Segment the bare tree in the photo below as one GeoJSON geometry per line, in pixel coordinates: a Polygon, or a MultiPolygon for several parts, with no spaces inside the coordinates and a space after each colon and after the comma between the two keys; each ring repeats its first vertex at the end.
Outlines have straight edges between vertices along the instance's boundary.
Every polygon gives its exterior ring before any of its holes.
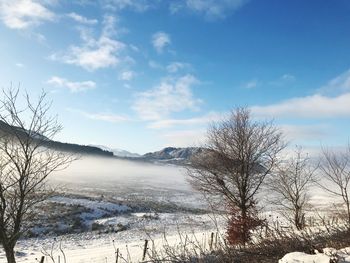
{"type": "Polygon", "coordinates": [[[280,163],[277,167],[275,176],[270,178],[267,183],[269,189],[273,191],[274,195],[272,203],[282,208],[281,212],[283,216],[292,222],[299,231],[305,226],[305,211],[309,204],[309,191],[315,181],[315,173],[317,166],[311,164],[311,160],[308,154],[304,154],[301,147],[297,147],[295,154],[285,161],[280,163]]]}
{"type": "Polygon", "coordinates": [[[330,193],[341,198],[346,209],[346,221],[350,230],[350,143],[347,148],[344,152],[335,152],[328,149],[323,149],[321,163],[320,167],[322,178],[324,182],[320,184],[321,187],[330,193]]]}
{"type": "MultiPolygon", "coordinates": [[[[189,179],[194,188],[212,196],[222,197],[229,207],[239,208],[240,218],[243,223],[243,232],[245,236],[248,231],[248,226],[243,222],[248,222],[250,211],[254,210],[256,202],[255,197],[259,190],[266,176],[270,174],[272,170],[277,164],[277,157],[281,150],[285,148],[285,144],[282,138],[282,133],[275,127],[271,121],[267,121],[261,122],[253,121],[249,110],[245,108],[239,108],[231,112],[230,116],[223,120],[214,124],[209,128],[207,136],[208,141],[204,151],[192,159],[190,168],[188,169],[189,179]]],[[[247,241],[247,235],[242,241],[247,241]]]]}
{"type": "Polygon", "coordinates": [[[57,122],[57,118],[49,116],[49,112],[51,104],[46,101],[46,94],[43,92],[36,103],[32,102],[26,92],[24,97],[19,96],[19,89],[11,89],[7,91],[3,91],[3,97],[0,101],[0,241],[5,251],[8,263],[15,263],[14,248],[18,240],[25,231],[25,223],[32,219],[34,206],[48,197],[45,185],[47,176],[53,172],[67,167],[75,157],[71,154],[68,154],[50,149],[50,142],[55,135],[61,130],[61,126],[57,122]]]}

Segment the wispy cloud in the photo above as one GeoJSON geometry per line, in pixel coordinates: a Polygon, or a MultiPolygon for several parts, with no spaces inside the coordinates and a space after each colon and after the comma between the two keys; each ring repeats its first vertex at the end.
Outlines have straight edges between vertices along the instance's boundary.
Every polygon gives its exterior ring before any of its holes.
{"type": "Polygon", "coordinates": [[[228,14],[232,13],[241,7],[249,1],[247,0],[182,0],[180,1],[175,1],[170,4],[170,10],[172,13],[176,13],[186,9],[204,16],[208,19],[212,19],[223,18],[227,16],[228,14]]]}
{"type": "Polygon", "coordinates": [[[254,89],[258,87],[265,86],[275,86],[280,87],[289,85],[293,83],[296,79],[297,78],[293,75],[289,74],[283,74],[277,78],[270,81],[265,81],[254,78],[246,82],[242,83],[241,87],[245,88],[246,89],[254,89]]]}
{"type": "Polygon", "coordinates": [[[83,40],[83,44],[80,46],[71,46],[67,52],[61,53],[54,53],[49,57],[53,60],[57,60],[67,64],[71,64],[79,66],[89,71],[94,71],[98,69],[111,67],[116,65],[127,58],[123,57],[121,53],[126,48],[125,44],[119,41],[112,38],[114,31],[115,18],[112,16],[106,16],[104,20],[101,36],[97,40],[83,30],[81,32],[81,39],[83,40]]]}
{"type": "Polygon", "coordinates": [[[117,123],[124,122],[129,120],[129,118],[123,115],[121,115],[110,113],[95,113],[87,112],[82,110],[70,108],[65,109],[70,112],[77,113],[84,117],[88,119],[100,121],[103,121],[113,123],[117,123]]]}
{"type": "Polygon", "coordinates": [[[22,68],[26,66],[22,63],[19,63],[19,62],[15,64],[17,66],[15,67],[22,68]]]}
{"type": "Polygon", "coordinates": [[[66,79],[56,76],[52,76],[47,82],[47,83],[56,87],[65,88],[69,89],[71,92],[75,93],[89,90],[97,88],[96,87],[96,83],[92,81],[88,81],[76,82],[70,81],[66,79]]]}
{"type": "Polygon", "coordinates": [[[278,78],[267,83],[270,85],[275,86],[284,86],[293,83],[296,79],[296,77],[294,75],[287,73],[285,74],[284,74],[278,78]]]}
{"type": "Polygon", "coordinates": [[[204,129],[196,129],[194,130],[186,130],[176,131],[165,133],[161,135],[166,142],[165,146],[163,147],[168,146],[170,145],[176,147],[184,147],[195,146],[199,146],[203,145],[206,139],[206,130],[204,129]]]}
{"type": "Polygon", "coordinates": [[[264,106],[255,106],[251,108],[254,115],[259,116],[275,117],[314,118],[322,118],[345,117],[350,117],[350,93],[345,93],[338,96],[330,97],[318,94],[313,95],[309,96],[289,99],[275,104],[264,106]]]}
{"type": "Polygon", "coordinates": [[[158,120],[153,122],[148,125],[148,128],[155,129],[161,129],[177,127],[182,126],[197,126],[202,125],[206,126],[212,122],[221,120],[223,118],[224,114],[216,113],[217,112],[212,112],[202,116],[193,118],[183,119],[166,119],[158,120]]]}
{"type": "Polygon", "coordinates": [[[150,0],[102,0],[102,6],[107,9],[110,9],[115,11],[119,11],[124,9],[128,9],[133,10],[137,12],[143,12],[153,7],[155,2],[157,2],[158,1],[150,0]]]}
{"type": "Polygon", "coordinates": [[[249,89],[253,89],[257,87],[259,83],[256,79],[252,79],[254,80],[251,80],[247,82],[242,85],[244,87],[242,88],[249,89]]]}
{"type": "Polygon", "coordinates": [[[337,94],[345,92],[350,92],[350,69],[329,81],[325,86],[321,87],[320,92],[323,93],[337,94]]]}
{"type": "Polygon", "coordinates": [[[79,23],[89,25],[94,25],[98,23],[98,20],[96,19],[89,19],[74,12],[70,12],[72,13],[67,14],[67,18],[68,17],[74,20],[79,23]]]}
{"type": "Polygon", "coordinates": [[[171,41],[170,35],[164,32],[160,32],[162,31],[155,33],[152,36],[152,44],[154,48],[155,48],[158,53],[162,53],[165,47],[169,45],[170,45],[171,41]]]}
{"type": "Polygon", "coordinates": [[[279,128],[281,129],[288,140],[321,140],[326,137],[330,135],[329,131],[329,127],[326,125],[319,124],[315,125],[291,125],[283,124],[285,125],[280,125],[279,128]]]}
{"type": "Polygon", "coordinates": [[[201,100],[194,97],[192,91],[192,86],[198,83],[198,81],[193,75],[186,75],[176,79],[168,79],[164,80],[157,86],[147,91],[136,94],[136,99],[133,105],[133,109],[137,112],[140,117],[145,120],[159,120],[166,117],[173,112],[179,112],[185,110],[198,110],[201,100]]]}
{"type": "Polygon", "coordinates": [[[155,69],[163,69],[164,67],[159,63],[155,61],[151,60],[148,62],[149,67],[155,69]]]}
{"type": "Polygon", "coordinates": [[[191,65],[190,64],[176,61],[173,62],[169,64],[168,64],[166,68],[169,73],[175,73],[181,70],[186,69],[190,69],[191,67],[191,65]]]}
{"type": "Polygon", "coordinates": [[[129,71],[124,71],[119,74],[119,79],[125,81],[130,81],[135,78],[136,74],[135,72],[128,70],[129,71]]]}
{"type": "Polygon", "coordinates": [[[39,0],[0,0],[0,18],[7,27],[14,29],[25,29],[31,26],[39,25],[41,23],[45,21],[51,21],[55,19],[55,14],[46,7],[46,6],[49,1],[39,0]]]}

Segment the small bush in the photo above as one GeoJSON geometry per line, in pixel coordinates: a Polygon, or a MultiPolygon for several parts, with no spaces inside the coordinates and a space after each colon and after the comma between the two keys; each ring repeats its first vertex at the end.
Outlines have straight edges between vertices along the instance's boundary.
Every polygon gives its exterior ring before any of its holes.
{"type": "Polygon", "coordinates": [[[104,225],[100,224],[96,222],[94,222],[93,224],[92,222],[91,229],[93,231],[95,231],[104,229],[104,225]]]}
{"type": "Polygon", "coordinates": [[[243,217],[240,210],[236,208],[231,208],[231,216],[228,222],[227,228],[226,235],[227,240],[230,245],[243,245],[250,241],[252,231],[258,227],[264,225],[265,221],[260,219],[251,212],[249,212],[243,217]]]}

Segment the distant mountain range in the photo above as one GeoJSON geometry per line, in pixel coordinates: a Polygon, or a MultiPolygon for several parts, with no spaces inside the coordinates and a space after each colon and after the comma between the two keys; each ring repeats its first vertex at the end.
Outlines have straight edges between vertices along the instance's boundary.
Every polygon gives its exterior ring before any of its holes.
{"type": "Polygon", "coordinates": [[[202,148],[190,147],[183,148],[167,147],[159,151],[151,152],[141,155],[136,153],[132,153],[125,150],[117,149],[112,149],[108,147],[100,145],[93,145],[102,149],[109,152],[112,152],[115,157],[128,160],[135,161],[140,161],[158,163],[162,163],[177,164],[181,165],[189,163],[190,158],[195,154],[202,152],[202,148]]]}
{"type": "Polygon", "coordinates": [[[112,152],[114,156],[119,157],[125,157],[136,158],[141,157],[141,155],[136,153],[132,153],[128,151],[116,148],[113,148],[113,149],[106,146],[100,145],[90,145],[93,147],[97,147],[105,151],[112,152]]]}
{"type": "MultiPolygon", "coordinates": [[[[188,164],[190,159],[193,155],[202,152],[203,148],[194,147],[180,148],[171,147],[167,147],[159,151],[151,152],[142,155],[135,153],[129,152],[125,150],[119,149],[114,149],[101,145],[82,145],[70,143],[65,143],[57,141],[51,140],[39,134],[32,137],[39,142],[44,146],[53,149],[61,151],[72,152],[85,155],[91,155],[109,157],[113,157],[125,159],[133,161],[140,161],[158,163],[184,164],[188,164]]],[[[0,136],[6,134],[15,132],[21,136],[25,136],[29,133],[27,131],[18,127],[11,126],[1,121],[0,122],[0,136]]]]}
{"type": "Polygon", "coordinates": [[[159,151],[147,153],[140,157],[141,158],[147,160],[153,161],[168,162],[173,162],[177,163],[180,162],[180,163],[188,161],[193,155],[202,152],[203,148],[193,147],[179,148],[171,147],[167,147],[159,151]]]}

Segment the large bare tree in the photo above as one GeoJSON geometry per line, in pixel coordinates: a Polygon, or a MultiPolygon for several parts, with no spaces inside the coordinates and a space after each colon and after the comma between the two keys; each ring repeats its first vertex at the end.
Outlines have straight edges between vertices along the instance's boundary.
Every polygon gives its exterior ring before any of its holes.
{"type": "MultiPolygon", "coordinates": [[[[192,159],[191,166],[188,170],[190,181],[193,187],[211,196],[215,196],[223,198],[228,206],[233,207],[239,211],[242,222],[248,221],[249,213],[254,207],[256,202],[255,198],[266,176],[270,174],[275,167],[278,161],[278,154],[286,147],[283,141],[282,134],[274,125],[271,121],[265,121],[259,122],[252,119],[250,111],[245,108],[237,108],[226,118],[216,123],[212,124],[207,133],[207,142],[201,154],[197,155],[192,159]]],[[[247,226],[243,225],[243,234],[248,232],[247,226]]]]}
{"type": "Polygon", "coordinates": [[[5,251],[8,263],[15,263],[14,248],[18,240],[25,231],[25,223],[32,219],[34,206],[48,197],[45,185],[47,176],[54,171],[67,167],[75,157],[71,154],[56,151],[50,148],[50,142],[55,135],[61,130],[61,125],[58,124],[56,116],[51,117],[49,112],[51,103],[47,102],[46,95],[44,92],[40,95],[37,101],[33,102],[29,97],[27,93],[22,97],[18,89],[3,90],[3,96],[0,100],[0,241],[5,251]]]}
{"type": "Polygon", "coordinates": [[[350,144],[348,144],[347,149],[344,151],[335,152],[325,148],[322,152],[322,156],[320,168],[322,176],[320,184],[321,187],[333,195],[341,198],[346,212],[346,220],[349,230],[350,228],[350,144]]]}
{"type": "Polygon", "coordinates": [[[305,211],[309,205],[309,195],[310,189],[315,182],[315,172],[318,165],[312,164],[312,161],[308,155],[304,153],[301,147],[297,147],[293,155],[286,160],[281,162],[277,167],[275,176],[271,177],[267,182],[268,189],[272,190],[273,195],[272,202],[274,204],[281,208],[281,212],[284,217],[294,224],[297,229],[300,230],[305,226],[305,211]]]}

